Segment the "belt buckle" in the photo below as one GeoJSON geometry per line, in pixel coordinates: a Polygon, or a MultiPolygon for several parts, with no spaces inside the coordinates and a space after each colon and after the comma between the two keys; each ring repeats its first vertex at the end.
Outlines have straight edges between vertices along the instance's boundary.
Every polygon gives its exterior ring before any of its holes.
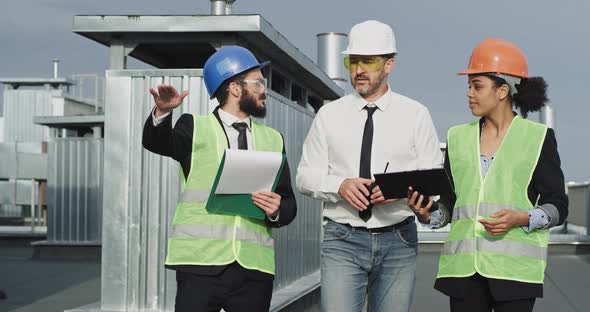
{"type": "Polygon", "coordinates": [[[374,235],[378,235],[383,234],[383,231],[381,231],[377,230],[377,231],[374,229],[368,229],[366,230],[370,233],[368,234],[374,235]]]}

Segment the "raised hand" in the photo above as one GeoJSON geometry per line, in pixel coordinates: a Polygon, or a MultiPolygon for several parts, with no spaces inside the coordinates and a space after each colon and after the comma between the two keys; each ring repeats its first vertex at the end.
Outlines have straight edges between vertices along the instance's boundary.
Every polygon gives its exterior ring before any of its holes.
{"type": "Polygon", "coordinates": [[[182,104],[183,100],[188,95],[189,91],[183,91],[180,95],[173,86],[169,85],[158,85],[157,92],[152,88],[149,90],[153,97],[156,107],[155,113],[156,117],[163,115],[171,111],[182,104]]]}

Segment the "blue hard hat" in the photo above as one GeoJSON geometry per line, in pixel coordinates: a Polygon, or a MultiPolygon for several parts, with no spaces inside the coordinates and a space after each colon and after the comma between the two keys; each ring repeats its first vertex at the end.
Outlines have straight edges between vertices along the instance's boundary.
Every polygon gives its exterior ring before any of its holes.
{"type": "Polygon", "coordinates": [[[261,68],[270,64],[270,61],[259,63],[255,56],[248,50],[239,46],[225,46],[214,53],[205,63],[203,73],[205,85],[210,96],[210,98],[213,98],[218,88],[224,81],[244,72],[254,68],[261,68]]]}

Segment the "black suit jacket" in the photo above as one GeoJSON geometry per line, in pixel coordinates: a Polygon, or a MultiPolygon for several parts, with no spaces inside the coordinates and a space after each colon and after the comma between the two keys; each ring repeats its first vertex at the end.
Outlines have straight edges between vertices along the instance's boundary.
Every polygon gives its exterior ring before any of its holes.
{"type": "MultiPolygon", "coordinates": [[[[534,205],[539,197],[538,205],[549,204],[554,205],[559,213],[559,218],[557,225],[563,224],[568,215],[568,198],[565,192],[564,177],[560,165],[560,161],[554,131],[550,128],[547,133],[543,144],[539,159],[528,188],[528,195],[530,202],[534,205]]],[[[496,279],[487,279],[491,295],[497,300],[513,300],[539,297],[543,296],[543,284],[528,283],[496,279]]],[[[449,296],[460,298],[464,297],[468,290],[477,284],[474,278],[438,278],[435,283],[434,288],[449,296]]],[[[451,216],[456,199],[455,193],[442,196],[438,202],[448,208],[451,216]]],[[[445,162],[444,166],[453,186],[454,184],[451,172],[451,166],[447,152],[445,156],[445,162]]],[[[483,117],[480,121],[480,131],[483,121],[483,117]]]]}
{"type": "MultiPolygon", "coordinates": [[[[192,149],[194,128],[194,117],[190,114],[182,114],[173,129],[172,124],[172,114],[169,114],[156,128],[153,124],[151,114],[147,119],[144,126],[142,143],[144,148],[159,155],[171,157],[179,162],[181,166],[185,177],[189,176],[192,153],[192,149]]],[[[288,162],[286,160],[283,169],[275,190],[275,192],[281,196],[279,219],[275,222],[265,219],[266,224],[270,227],[277,228],[287,225],[293,221],[296,215],[297,208],[295,199],[291,184],[290,173],[288,162]]],[[[217,275],[224,271],[227,266],[170,265],[165,267],[172,269],[203,275],[217,275]]],[[[257,271],[252,271],[252,275],[260,275],[261,278],[268,278],[269,274],[264,273],[257,271]]],[[[223,125],[219,117],[218,108],[213,112],[225,133],[223,125]]],[[[286,153],[285,147],[282,153],[286,153]]]]}

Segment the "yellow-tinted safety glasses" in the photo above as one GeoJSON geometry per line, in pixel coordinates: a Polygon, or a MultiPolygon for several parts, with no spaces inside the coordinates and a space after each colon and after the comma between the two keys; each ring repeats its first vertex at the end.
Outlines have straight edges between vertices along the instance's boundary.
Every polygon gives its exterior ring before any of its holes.
{"type": "Polygon", "coordinates": [[[368,72],[372,72],[377,71],[383,67],[386,61],[385,57],[379,56],[359,56],[355,55],[353,56],[345,56],[344,61],[345,68],[350,71],[356,71],[358,66],[359,66],[364,70],[368,72]]]}

